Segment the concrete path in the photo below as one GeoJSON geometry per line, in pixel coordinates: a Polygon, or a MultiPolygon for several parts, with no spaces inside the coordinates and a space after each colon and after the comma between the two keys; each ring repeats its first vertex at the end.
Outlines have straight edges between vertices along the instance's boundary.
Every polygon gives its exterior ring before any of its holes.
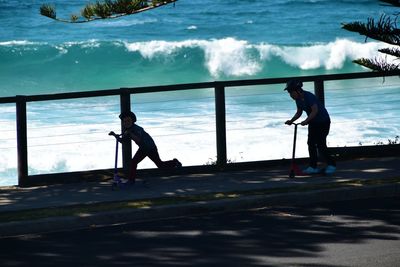
{"type": "Polygon", "coordinates": [[[343,198],[361,198],[400,195],[400,158],[395,156],[390,158],[367,158],[338,162],[338,172],[333,176],[325,176],[321,175],[300,177],[288,179],[288,167],[279,167],[251,170],[169,176],[146,177],[138,180],[136,185],[113,191],[110,184],[106,182],[99,182],[81,183],[24,188],[8,187],[0,188],[0,236],[41,231],[57,231],[65,228],[83,227],[95,224],[117,223],[139,219],[153,219],[168,216],[179,216],[187,212],[207,212],[207,209],[215,211],[230,208],[244,208],[259,205],[275,204],[304,201],[326,201],[343,198]],[[59,216],[46,211],[58,209],[67,210],[73,208],[90,207],[98,205],[101,211],[89,210],[89,215],[83,216],[80,212],[59,216]],[[149,202],[146,208],[140,207],[126,207],[136,201],[149,202]],[[24,213],[40,212],[47,215],[24,216],[24,213]],[[122,208],[113,206],[105,205],[119,203],[122,208]],[[157,203],[153,201],[162,199],[157,203]]]}

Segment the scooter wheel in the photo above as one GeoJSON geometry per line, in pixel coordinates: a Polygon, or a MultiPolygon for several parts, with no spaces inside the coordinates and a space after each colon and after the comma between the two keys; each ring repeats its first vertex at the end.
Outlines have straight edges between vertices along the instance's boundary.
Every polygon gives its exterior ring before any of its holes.
{"type": "Polygon", "coordinates": [[[118,189],[119,189],[119,184],[117,182],[113,182],[112,185],[112,191],[114,191],[118,189]]]}

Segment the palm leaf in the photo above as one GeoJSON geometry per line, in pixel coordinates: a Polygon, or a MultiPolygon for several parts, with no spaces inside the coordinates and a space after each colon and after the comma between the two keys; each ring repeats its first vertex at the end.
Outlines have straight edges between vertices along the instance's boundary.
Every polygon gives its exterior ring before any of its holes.
{"type": "Polygon", "coordinates": [[[342,28],[349,31],[356,32],[369,38],[384,42],[389,44],[396,45],[400,45],[400,30],[396,26],[395,20],[392,20],[392,18],[386,15],[382,15],[377,23],[372,17],[368,19],[367,23],[359,22],[355,22],[342,24],[342,28]]]}
{"type": "Polygon", "coordinates": [[[399,70],[399,65],[397,64],[391,64],[386,62],[386,60],[380,58],[370,59],[365,58],[361,58],[353,61],[355,63],[363,66],[377,72],[387,72],[399,70]]]}
{"type": "Polygon", "coordinates": [[[54,19],[56,19],[56,14],[55,7],[51,5],[47,4],[43,4],[40,8],[40,14],[47,17],[54,19]]]}
{"type": "Polygon", "coordinates": [[[378,51],[385,54],[393,56],[397,58],[400,58],[400,48],[382,48],[384,49],[379,49],[378,51]]]}

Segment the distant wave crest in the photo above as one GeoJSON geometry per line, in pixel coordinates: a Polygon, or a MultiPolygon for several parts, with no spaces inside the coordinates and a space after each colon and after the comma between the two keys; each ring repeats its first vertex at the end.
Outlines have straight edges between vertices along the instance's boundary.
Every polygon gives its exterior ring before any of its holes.
{"type": "Polygon", "coordinates": [[[346,61],[350,61],[362,57],[372,58],[378,56],[377,50],[384,46],[380,43],[376,42],[360,43],[344,39],[339,39],[333,42],[321,44],[317,44],[290,46],[275,45],[266,43],[254,44],[250,44],[246,41],[229,38],[214,40],[189,40],[178,42],[156,41],[133,43],[125,43],[127,50],[133,52],[138,52],[145,58],[151,59],[158,56],[170,56],[176,54],[183,48],[200,48],[204,54],[204,64],[212,76],[217,77],[222,74],[230,76],[253,75],[258,73],[266,67],[271,67],[271,64],[278,60],[288,65],[304,70],[323,68],[327,70],[339,69],[343,67],[346,61]]]}
{"type": "MultiPolygon", "coordinates": [[[[352,60],[363,57],[372,58],[379,56],[377,50],[383,47],[382,43],[375,42],[361,43],[345,39],[338,39],[332,42],[326,43],[290,45],[281,45],[265,43],[252,44],[245,40],[238,40],[234,38],[225,38],[221,39],[171,41],[157,40],[142,42],[108,41],[91,40],[78,42],[68,42],[60,44],[38,43],[26,41],[14,41],[0,42],[0,52],[17,61],[20,57],[11,57],[17,51],[27,57],[32,57],[28,61],[37,62],[43,59],[43,55],[47,53],[46,60],[57,60],[52,67],[54,72],[58,66],[65,66],[71,62],[79,62],[93,68],[92,62],[107,62],[112,69],[112,64],[123,64],[138,67],[143,64],[157,70],[158,73],[165,73],[172,70],[176,71],[184,66],[186,72],[196,73],[201,72],[207,72],[210,78],[220,78],[262,76],[270,76],[271,72],[279,66],[280,70],[302,71],[319,69],[324,70],[341,70],[344,66],[352,64],[352,60]],[[164,65],[168,62],[168,68],[164,65]]],[[[272,76],[279,76],[278,72],[272,76]]]]}

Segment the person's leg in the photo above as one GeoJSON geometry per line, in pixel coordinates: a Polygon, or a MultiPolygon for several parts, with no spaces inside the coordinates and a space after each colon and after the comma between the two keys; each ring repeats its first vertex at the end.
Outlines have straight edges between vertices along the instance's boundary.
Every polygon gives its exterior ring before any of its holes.
{"type": "Polygon", "coordinates": [[[164,161],[161,160],[158,152],[157,148],[155,148],[148,153],[148,157],[155,163],[158,168],[165,169],[170,169],[178,167],[177,164],[178,161],[180,165],[180,162],[175,159],[174,160],[164,161]]]}
{"type": "Polygon", "coordinates": [[[320,129],[317,141],[317,145],[319,153],[322,155],[326,162],[328,166],[336,166],[336,164],[334,160],[330,154],[327,147],[326,140],[329,133],[330,127],[330,123],[324,123],[320,125],[320,129]]]}
{"type": "Polygon", "coordinates": [[[318,127],[317,127],[314,125],[310,124],[308,127],[308,142],[307,140],[309,155],[309,166],[313,168],[316,168],[317,166],[318,158],[317,147],[317,143],[318,127]]]}
{"type": "Polygon", "coordinates": [[[131,168],[130,172],[129,181],[134,182],[135,182],[136,178],[137,165],[148,155],[143,150],[139,148],[135,154],[131,161],[131,168]]]}

